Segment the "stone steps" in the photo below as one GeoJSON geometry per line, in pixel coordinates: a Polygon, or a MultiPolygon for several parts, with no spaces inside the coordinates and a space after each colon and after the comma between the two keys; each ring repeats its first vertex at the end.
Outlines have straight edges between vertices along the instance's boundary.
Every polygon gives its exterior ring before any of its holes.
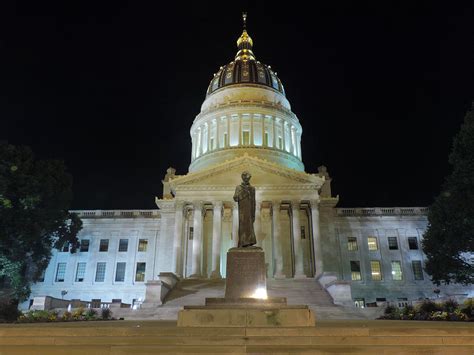
{"type": "Polygon", "coordinates": [[[472,323],[385,321],[326,321],[316,322],[316,327],[270,328],[200,328],[176,327],[176,322],[142,321],[113,321],[104,322],[53,323],[16,325],[0,325],[0,354],[111,354],[198,353],[212,354],[223,353],[274,353],[278,354],[315,353],[390,354],[474,354],[474,327],[472,323]]]}

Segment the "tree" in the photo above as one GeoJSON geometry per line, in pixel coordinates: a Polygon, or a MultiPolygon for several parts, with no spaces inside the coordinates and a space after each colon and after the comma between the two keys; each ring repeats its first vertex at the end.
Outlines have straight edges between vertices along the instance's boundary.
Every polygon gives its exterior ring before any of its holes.
{"type": "Polygon", "coordinates": [[[433,282],[437,284],[454,282],[466,285],[474,283],[474,265],[473,260],[474,254],[474,102],[472,108],[466,115],[464,122],[454,139],[452,151],[449,157],[449,162],[452,166],[452,173],[447,177],[440,194],[435,200],[428,214],[428,227],[423,240],[423,250],[427,257],[425,268],[427,273],[431,276],[433,282]]]}
{"type": "Polygon", "coordinates": [[[75,252],[78,246],[77,233],[82,229],[82,222],[77,215],[68,211],[72,198],[72,178],[66,171],[63,162],[56,160],[36,160],[29,147],[17,147],[0,141],[0,281],[5,284],[3,297],[20,301],[26,299],[30,292],[30,284],[40,278],[49,263],[52,247],[60,248],[68,242],[71,246],[71,252],[75,252]]]}

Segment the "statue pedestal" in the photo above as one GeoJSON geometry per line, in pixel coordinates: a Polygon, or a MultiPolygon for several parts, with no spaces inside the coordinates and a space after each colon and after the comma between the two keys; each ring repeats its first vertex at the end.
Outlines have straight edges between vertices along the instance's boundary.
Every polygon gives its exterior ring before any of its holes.
{"type": "Polygon", "coordinates": [[[178,326],[185,327],[313,327],[315,323],[314,313],[305,305],[288,305],[285,297],[267,297],[265,260],[263,249],[256,247],[247,247],[245,248],[231,248],[227,254],[227,273],[225,298],[206,298],[205,306],[185,306],[178,314],[178,326]]]}
{"type": "Polygon", "coordinates": [[[266,272],[264,252],[261,248],[255,247],[249,247],[245,248],[232,248],[228,251],[227,258],[225,299],[254,298],[259,298],[263,299],[267,297],[266,290],[266,272]]]}

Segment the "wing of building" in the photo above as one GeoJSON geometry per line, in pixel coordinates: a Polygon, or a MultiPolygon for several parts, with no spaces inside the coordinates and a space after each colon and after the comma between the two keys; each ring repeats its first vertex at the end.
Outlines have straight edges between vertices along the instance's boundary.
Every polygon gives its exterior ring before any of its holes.
{"type": "MultiPolygon", "coordinates": [[[[188,174],[178,176],[173,168],[169,168],[163,180],[163,197],[156,198],[157,210],[109,211],[77,211],[85,225],[80,233],[81,249],[73,255],[67,249],[55,251],[42,281],[33,285],[30,299],[22,307],[28,307],[35,296],[49,296],[60,298],[67,292],[67,298],[98,302],[120,301],[132,304],[146,299],[147,290],[158,278],[160,273],[169,272],[183,278],[220,278],[226,275],[226,251],[237,244],[238,211],[232,198],[243,171],[251,172],[257,203],[255,225],[258,245],[264,248],[268,278],[314,278],[328,290],[336,303],[353,302],[358,306],[379,300],[400,301],[432,297],[434,287],[423,270],[424,256],[421,250],[421,238],[427,225],[426,208],[335,208],[339,198],[331,195],[331,178],[323,165],[314,173],[305,172],[301,151],[303,129],[297,117],[292,111],[281,81],[271,67],[258,61],[253,51],[253,41],[245,29],[237,42],[237,53],[233,61],[219,69],[210,82],[204,102],[190,129],[192,143],[191,162],[188,174]]],[[[466,293],[465,289],[455,285],[441,289],[444,294],[466,293]]],[[[311,144],[311,137],[306,137],[306,144],[311,144]]]]}

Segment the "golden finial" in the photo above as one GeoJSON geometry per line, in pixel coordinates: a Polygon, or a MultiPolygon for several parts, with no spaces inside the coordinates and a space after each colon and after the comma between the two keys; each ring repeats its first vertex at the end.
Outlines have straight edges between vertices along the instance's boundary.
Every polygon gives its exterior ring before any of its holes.
{"type": "Polygon", "coordinates": [[[253,52],[252,53],[253,42],[251,38],[248,34],[246,30],[247,12],[243,12],[242,14],[243,24],[243,30],[242,35],[238,38],[237,42],[237,46],[239,50],[235,58],[237,61],[238,59],[245,60],[250,60],[248,59],[254,60],[255,58],[253,52]]]}

